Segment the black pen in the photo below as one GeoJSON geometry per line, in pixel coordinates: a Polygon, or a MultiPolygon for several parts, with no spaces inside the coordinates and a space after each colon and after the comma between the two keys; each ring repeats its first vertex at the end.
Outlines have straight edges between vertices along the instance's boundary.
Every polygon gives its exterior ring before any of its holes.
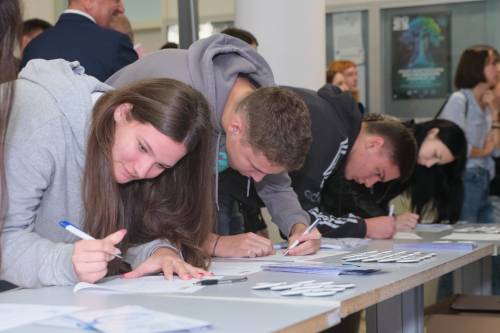
{"type": "Polygon", "coordinates": [[[225,284],[239,282],[247,281],[248,280],[247,277],[241,277],[241,278],[221,279],[207,279],[196,282],[194,285],[201,285],[203,286],[221,284],[225,284]]]}

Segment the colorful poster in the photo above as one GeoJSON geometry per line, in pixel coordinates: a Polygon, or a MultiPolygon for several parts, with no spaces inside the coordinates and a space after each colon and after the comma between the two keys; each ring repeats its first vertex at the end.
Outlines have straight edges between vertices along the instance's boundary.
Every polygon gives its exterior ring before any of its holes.
{"type": "Polygon", "coordinates": [[[422,99],[447,97],[451,89],[450,80],[450,13],[429,13],[418,15],[396,15],[392,17],[392,92],[393,100],[422,99]]]}

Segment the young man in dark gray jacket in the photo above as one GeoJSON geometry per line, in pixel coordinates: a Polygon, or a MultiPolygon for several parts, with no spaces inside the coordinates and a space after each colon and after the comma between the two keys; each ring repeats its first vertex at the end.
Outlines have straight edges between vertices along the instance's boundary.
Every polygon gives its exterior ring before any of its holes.
{"type": "MultiPolygon", "coordinates": [[[[374,114],[363,120],[351,93],[343,93],[336,87],[328,83],[317,91],[299,88],[290,88],[304,100],[310,112],[313,143],[302,168],[290,173],[293,188],[297,194],[302,207],[307,210],[313,221],[319,220],[318,228],[323,237],[391,238],[395,232],[394,217],[386,216],[364,219],[350,213],[343,216],[333,215],[332,206],[342,206],[344,200],[352,200],[352,194],[333,180],[346,178],[366,187],[372,187],[375,183],[389,181],[395,179],[407,179],[412,172],[416,159],[416,142],[409,130],[398,120],[374,114]],[[335,202],[329,202],[333,193],[324,193],[328,184],[328,190],[336,193],[335,202]]],[[[259,199],[251,196],[247,197],[238,197],[241,212],[245,218],[245,226],[252,231],[263,227],[258,215],[259,199]]],[[[243,185],[234,174],[231,181],[224,184],[227,192],[235,192],[243,185]]],[[[238,220],[232,217],[231,224],[239,224],[238,220]]]]}
{"type": "MultiPolygon", "coordinates": [[[[290,243],[300,238],[301,244],[288,253],[291,255],[315,253],[319,248],[321,234],[315,229],[307,235],[301,236],[310,222],[309,214],[302,209],[295,193],[291,187],[291,182],[287,172],[300,168],[303,163],[311,142],[310,119],[307,109],[301,99],[287,90],[279,88],[258,88],[274,86],[274,81],[271,69],[264,59],[249,45],[233,37],[220,34],[194,42],[188,50],[162,50],[145,57],[124,68],[111,77],[107,83],[115,87],[120,87],[145,78],[167,77],[179,80],[191,85],[206,97],[212,109],[212,122],[216,130],[218,173],[230,167],[255,181],[258,194],[283,234],[288,237],[290,243]]],[[[269,239],[251,233],[223,237],[213,234],[205,247],[206,251],[215,256],[260,256],[275,253],[269,239]]]]}

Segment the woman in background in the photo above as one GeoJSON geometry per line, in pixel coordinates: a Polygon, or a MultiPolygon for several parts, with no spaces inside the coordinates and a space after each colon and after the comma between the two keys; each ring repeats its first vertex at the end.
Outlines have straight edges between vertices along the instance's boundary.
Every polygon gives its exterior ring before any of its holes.
{"type": "MultiPolygon", "coordinates": [[[[402,194],[392,201],[396,208],[395,212],[398,217],[396,221],[399,230],[404,230],[413,226],[418,221],[436,223],[442,221],[457,222],[460,218],[460,212],[463,200],[463,183],[462,178],[467,156],[467,143],[463,131],[455,124],[450,121],[439,119],[428,121],[414,125],[414,132],[419,148],[418,161],[413,175],[407,184],[398,186],[407,187],[402,194]],[[418,216],[406,221],[402,215],[406,213],[408,217],[410,213],[418,216]]],[[[396,192],[398,185],[394,186],[396,192]]]]}
{"type": "Polygon", "coordinates": [[[498,111],[489,107],[483,100],[488,91],[494,87],[498,81],[497,66],[499,59],[498,52],[492,47],[485,45],[478,45],[467,48],[461,55],[455,76],[455,85],[458,90],[451,95],[439,116],[440,118],[447,119],[454,122],[464,130],[469,147],[464,180],[464,201],[461,214],[461,220],[473,223],[494,223],[493,208],[489,199],[489,182],[494,176],[494,162],[492,157],[494,150],[500,146],[500,141],[495,133],[500,123],[498,111]]]}
{"type": "Polygon", "coordinates": [[[357,67],[355,63],[349,60],[338,60],[331,62],[328,68],[328,71],[339,72],[344,76],[345,82],[349,90],[358,104],[358,108],[363,115],[365,112],[365,107],[360,101],[358,86],[358,71],[357,67]]]}
{"type": "Polygon", "coordinates": [[[463,194],[461,177],[464,169],[466,157],[467,145],[463,131],[455,124],[446,120],[437,119],[418,124],[408,124],[413,127],[417,143],[419,147],[417,165],[413,174],[407,182],[402,183],[398,180],[387,182],[378,182],[371,188],[341,179],[336,182],[327,183],[323,191],[322,205],[333,214],[344,215],[351,213],[365,218],[369,218],[387,215],[390,201],[400,195],[396,200],[396,224],[399,230],[411,229],[415,226],[421,215],[433,222],[448,220],[455,223],[459,218],[463,194]]]}
{"type": "Polygon", "coordinates": [[[340,72],[335,71],[330,69],[331,70],[327,70],[326,78],[326,82],[334,85],[340,88],[340,90],[344,92],[349,90],[350,89],[346,82],[344,75],[340,72]]]}

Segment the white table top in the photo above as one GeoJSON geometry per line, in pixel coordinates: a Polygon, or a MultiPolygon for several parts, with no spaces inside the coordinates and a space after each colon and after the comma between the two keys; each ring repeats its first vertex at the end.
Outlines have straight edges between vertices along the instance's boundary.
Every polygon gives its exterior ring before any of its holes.
{"type": "MultiPolygon", "coordinates": [[[[193,294],[143,295],[117,295],[89,293],[73,293],[71,287],[54,287],[30,290],[16,290],[0,294],[0,303],[14,303],[74,305],[95,309],[109,308],[124,305],[141,305],[148,308],[208,321],[214,325],[214,332],[265,332],[281,330],[293,332],[304,331],[318,331],[334,325],[338,319],[338,301],[341,301],[340,314],[343,317],[413,288],[442,275],[492,254],[494,246],[487,244],[481,244],[475,249],[468,252],[439,252],[438,257],[416,264],[363,264],[363,266],[376,266],[383,269],[383,273],[364,276],[345,276],[331,277],[320,275],[307,275],[291,273],[264,272],[248,275],[248,282],[209,286],[193,294]],[[291,297],[280,296],[271,291],[255,291],[250,288],[258,282],[269,281],[299,281],[309,279],[355,283],[356,287],[334,296],[321,298],[291,297]]],[[[32,324],[9,332],[66,332],[66,330],[32,324]]],[[[354,252],[376,249],[381,250],[392,249],[393,241],[373,241],[368,246],[360,248],[354,252]]],[[[339,263],[341,256],[333,256],[322,260],[326,262],[339,263]]]]}

